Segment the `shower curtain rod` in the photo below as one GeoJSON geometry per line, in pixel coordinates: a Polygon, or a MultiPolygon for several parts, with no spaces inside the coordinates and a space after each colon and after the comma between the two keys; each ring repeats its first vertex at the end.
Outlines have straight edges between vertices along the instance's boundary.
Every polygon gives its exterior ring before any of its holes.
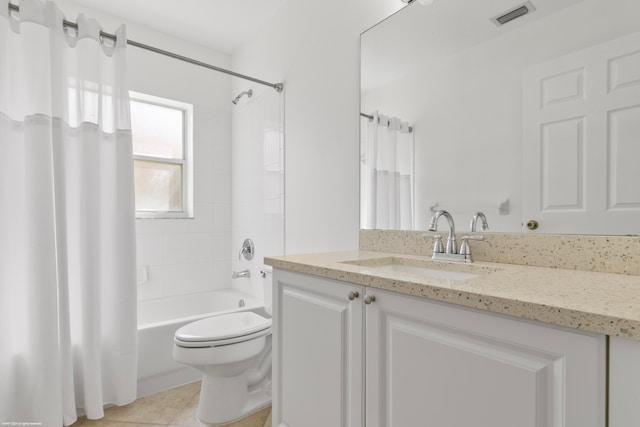
{"type": "MultiPolygon", "coordinates": [[[[369,115],[361,112],[360,115],[362,117],[366,118],[370,121],[372,121],[374,120],[374,116],[373,115],[369,115]]],[[[408,129],[409,133],[412,133],[413,131],[413,127],[409,126],[408,129]]],[[[380,123],[380,119],[378,117],[378,123],[380,123]]],[[[389,125],[389,122],[387,122],[387,125],[389,125]]]]}
{"type": "MultiPolygon", "coordinates": [[[[263,85],[271,87],[280,93],[283,89],[283,83],[272,83],[238,73],[209,64],[181,55],[141,43],[128,39],[127,39],[126,43],[132,46],[160,54],[189,63],[236,77],[254,82],[263,85]]],[[[62,26],[78,29],[78,24],[65,19],[62,26]]],[[[100,31],[100,37],[116,41],[116,36],[102,31],[100,31]]],[[[19,12],[19,6],[9,3],[9,11],[19,12]]]]}

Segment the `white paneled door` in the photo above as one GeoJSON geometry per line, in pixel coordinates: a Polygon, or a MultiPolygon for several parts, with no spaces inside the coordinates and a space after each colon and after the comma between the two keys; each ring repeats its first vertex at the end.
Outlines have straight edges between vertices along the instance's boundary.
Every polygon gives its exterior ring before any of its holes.
{"type": "Polygon", "coordinates": [[[640,34],[633,34],[530,67],[524,73],[523,219],[525,224],[532,219],[538,221],[540,232],[627,234],[629,229],[625,225],[637,220],[640,210],[640,168],[638,164],[640,160],[640,34]]]}

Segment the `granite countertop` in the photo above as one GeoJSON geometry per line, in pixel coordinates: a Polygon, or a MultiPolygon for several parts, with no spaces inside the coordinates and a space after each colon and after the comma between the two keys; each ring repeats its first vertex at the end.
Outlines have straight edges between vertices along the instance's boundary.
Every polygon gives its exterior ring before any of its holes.
{"type": "Polygon", "coordinates": [[[265,263],[276,268],[318,276],[430,299],[592,332],[631,339],[640,341],[640,276],[486,262],[464,263],[433,263],[428,257],[360,250],[354,251],[293,255],[265,258],[265,263]],[[452,280],[402,272],[381,271],[374,266],[387,263],[390,258],[395,258],[397,263],[433,265],[438,268],[473,274],[473,277],[462,280],[452,280]]]}

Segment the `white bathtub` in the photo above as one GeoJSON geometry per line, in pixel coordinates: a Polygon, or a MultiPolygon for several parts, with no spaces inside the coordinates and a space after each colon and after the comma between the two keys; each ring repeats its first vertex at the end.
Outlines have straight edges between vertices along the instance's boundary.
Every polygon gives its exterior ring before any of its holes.
{"type": "Polygon", "coordinates": [[[238,311],[244,311],[248,310],[261,311],[264,303],[255,297],[233,290],[221,290],[205,293],[193,294],[138,302],[138,397],[144,396],[191,382],[200,379],[200,372],[192,368],[175,362],[172,357],[173,339],[176,330],[181,327],[197,319],[238,311]],[[244,301],[244,306],[240,307],[240,300],[244,301]]]}

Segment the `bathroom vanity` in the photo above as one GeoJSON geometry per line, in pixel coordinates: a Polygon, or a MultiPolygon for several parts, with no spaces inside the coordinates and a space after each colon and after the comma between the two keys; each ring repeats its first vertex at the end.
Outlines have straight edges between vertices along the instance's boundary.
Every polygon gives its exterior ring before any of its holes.
{"type": "Polygon", "coordinates": [[[640,283],[637,276],[487,262],[470,264],[436,263],[424,256],[362,250],[358,251],[266,258],[274,268],[274,382],[273,413],[275,426],[422,426],[455,427],[465,426],[520,427],[626,427],[640,425],[640,283]]]}

